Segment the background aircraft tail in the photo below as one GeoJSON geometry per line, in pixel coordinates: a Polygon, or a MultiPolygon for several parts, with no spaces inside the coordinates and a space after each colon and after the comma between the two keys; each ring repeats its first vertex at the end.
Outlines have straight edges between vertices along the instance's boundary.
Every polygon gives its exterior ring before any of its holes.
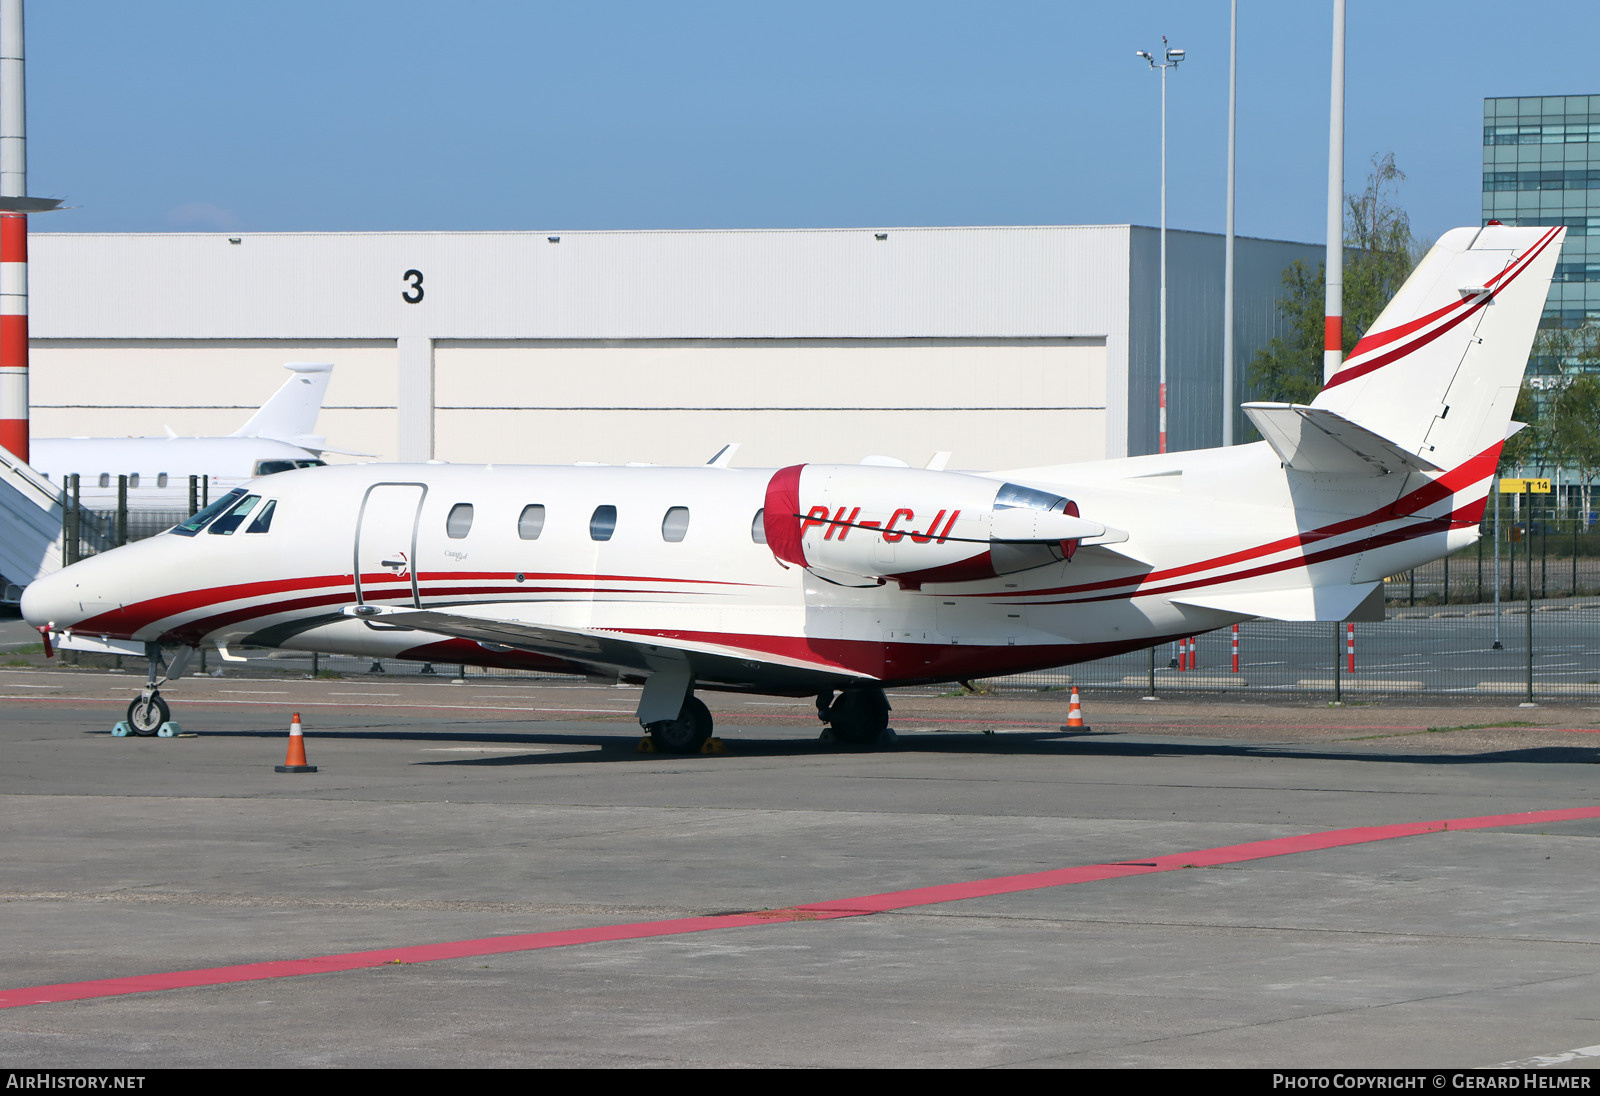
{"type": "Polygon", "coordinates": [[[1418,470],[1449,472],[1478,456],[1493,462],[1505,437],[1566,229],[1494,226],[1453,229],[1437,242],[1307,410],[1313,415],[1334,416],[1377,438],[1363,442],[1368,450],[1387,444],[1396,463],[1418,470]]]}
{"type": "Polygon", "coordinates": [[[325,439],[314,433],[333,366],[329,363],[305,362],[291,362],[284,364],[293,374],[246,423],[228,436],[237,437],[259,437],[282,441],[309,449],[322,450],[325,439]]]}

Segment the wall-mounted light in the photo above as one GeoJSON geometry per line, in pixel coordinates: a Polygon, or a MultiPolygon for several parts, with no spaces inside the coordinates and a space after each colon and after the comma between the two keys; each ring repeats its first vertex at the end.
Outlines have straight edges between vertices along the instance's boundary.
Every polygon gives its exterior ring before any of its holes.
{"type": "Polygon", "coordinates": [[[547,237],[549,243],[560,243],[561,238],[558,234],[547,237]]]}
{"type": "Polygon", "coordinates": [[[885,241],[888,237],[888,233],[875,233],[874,236],[875,240],[880,241],[885,241]]]}
{"type": "Polygon", "coordinates": [[[228,242],[232,245],[238,245],[242,243],[242,239],[238,237],[229,237],[228,242]]]}

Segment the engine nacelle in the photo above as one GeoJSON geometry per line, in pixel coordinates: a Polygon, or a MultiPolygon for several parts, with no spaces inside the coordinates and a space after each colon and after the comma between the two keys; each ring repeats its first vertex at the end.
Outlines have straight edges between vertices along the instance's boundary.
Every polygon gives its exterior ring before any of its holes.
{"type": "Polygon", "coordinates": [[[962,473],[882,466],[807,464],[787,467],[776,472],[767,486],[763,523],[769,547],[779,559],[814,570],[893,581],[913,588],[925,582],[959,582],[990,578],[1071,558],[1081,538],[1104,535],[1105,526],[1080,518],[1074,501],[1049,492],[962,473]]]}

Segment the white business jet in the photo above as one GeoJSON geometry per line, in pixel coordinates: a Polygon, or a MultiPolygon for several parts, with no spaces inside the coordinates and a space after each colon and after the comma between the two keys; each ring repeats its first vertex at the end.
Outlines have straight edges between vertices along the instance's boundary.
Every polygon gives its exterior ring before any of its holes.
{"type": "Polygon", "coordinates": [[[280,474],[244,485],[169,533],[80,562],[28,587],[22,610],[60,646],[147,654],[151,678],[128,712],[135,730],[153,735],[170,713],[157,687],[178,675],[202,643],[567,671],[644,682],[637,718],[664,750],[697,750],[712,731],[699,689],[813,697],[837,740],[871,743],[887,728],[886,687],[1036,670],[1132,651],[1252,618],[1333,622],[1381,611],[1383,578],[1473,543],[1564,233],[1563,228],[1457,228],[1439,241],[1311,405],[1246,404],[1265,441],[1235,447],[979,474],[875,465],[734,469],[722,454],[707,467],[543,467],[368,464],[280,474]],[[180,649],[168,669],[161,648],[180,649]]]}
{"type": "Polygon", "coordinates": [[[314,433],[333,366],[329,363],[289,362],[284,365],[292,374],[242,427],[227,436],[181,437],[169,430],[167,436],[35,438],[30,443],[30,464],[60,485],[72,474],[79,474],[79,504],[91,509],[107,509],[117,504],[118,476],[128,476],[127,502],[131,510],[178,510],[186,499],[189,476],[207,476],[212,497],[259,476],[300,468],[322,466],[324,451],[345,452],[327,446],[325,438],[314,433]]]}

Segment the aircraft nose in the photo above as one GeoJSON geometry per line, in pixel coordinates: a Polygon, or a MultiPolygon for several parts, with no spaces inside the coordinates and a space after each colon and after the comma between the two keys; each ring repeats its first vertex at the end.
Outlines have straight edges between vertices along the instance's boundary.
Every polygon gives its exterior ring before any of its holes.
{"type": "Polygon", "coordinates": [[[72,567],[35,580],[24,588],[21,599],[21,613],[28,623],[36,627],[54,624],[59,627],[69,626],[83,615],[76,576],[71,574],[72,567]]]}

